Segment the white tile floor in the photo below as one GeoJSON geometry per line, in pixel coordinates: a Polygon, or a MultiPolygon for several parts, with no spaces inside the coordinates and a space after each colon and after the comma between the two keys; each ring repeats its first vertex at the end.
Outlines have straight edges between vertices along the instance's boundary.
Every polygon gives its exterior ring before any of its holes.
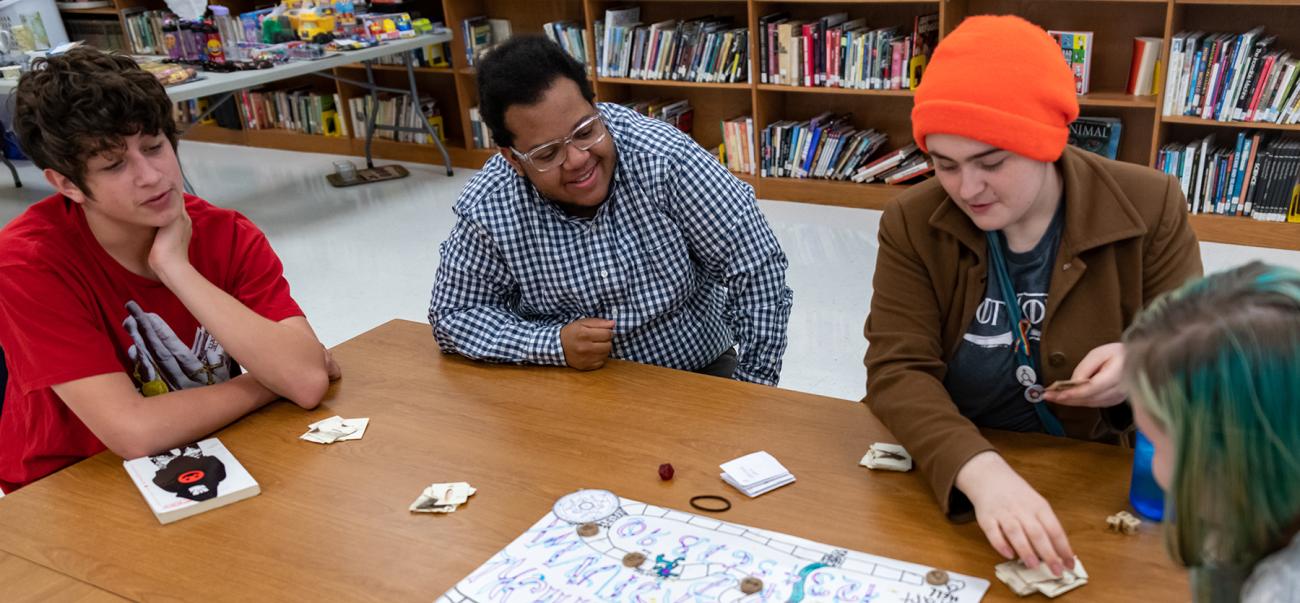
{"type": "MultiPolygon", "coordinates": [[[[438,244],[452,228],[451,205],[473,170],[460,169],[449,179],[439,167],[407,163],[411,178],[344,189],[332,189],[323,179],[335,156],[197,143],[182,143],[182,159],[190,179],[200,195],[218,205],[240,210],[264,229],[283,261],[296,297],[326,345],[334,345],[392,318],[426,321],[429,292],[438,261],[438,244]]],[[[865,376],[861,361],[866,345],[860,331],[869,305],[879,212],[773,201],[760,202],[791,262],[787,280],[796,293],[781,387],[854,400],[864,393],[865,376]]],[[[50,188],[31,164],[19,164],[25,188],[13,190],[7,173],[0,171],[0,224],[6,223],[32,203],[50,194],[50,188]]],[[[1202,244],[1207,270],[1221,269],[1257,258],[1300,268],[1300,253],[1215,244],[1202,244]]]]}

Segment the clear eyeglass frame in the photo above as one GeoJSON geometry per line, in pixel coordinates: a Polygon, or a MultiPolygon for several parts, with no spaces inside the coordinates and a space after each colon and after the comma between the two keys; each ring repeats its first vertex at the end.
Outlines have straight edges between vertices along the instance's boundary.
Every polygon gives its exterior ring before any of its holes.
{"type": "Polygon", "coordinates": [[[608,129],[605,125],[600,114],[596,113],[580,122],[567,137],[550,141],[536,146],[526,152],[521,152],[512,147],[510,149],[513,155],[526,163],[539,173],[545,172],[562,164],[567,156],[566,147],[571,144],[581,151],[586,151],[603,141],[608,135],[608,129]],[[594,125],[598,126],[585,135],[590,138],[583,139],[583,130],[594,125]],[[556,152],[547,159],[540,159],[553,150],[556,152]]]}

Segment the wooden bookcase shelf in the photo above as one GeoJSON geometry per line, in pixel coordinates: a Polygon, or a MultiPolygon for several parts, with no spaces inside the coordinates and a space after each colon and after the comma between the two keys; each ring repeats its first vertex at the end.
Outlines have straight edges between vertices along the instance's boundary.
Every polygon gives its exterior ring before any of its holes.
{"type": "Polygon", "coordinates": [[[629,78],[597,78],[598,83],[648,86],[726,90],[730,89],[741,90],[749,90],[752,86],[747,83],[696,82],[669,80],[653,80],[629,78]]]}
{"type": "Polygon", "coordinates": [[[68,8],[60,8],[58,12],[68,15],[103,15],[116,16],[118,13],[118,9],[112,6],[102,7],[78,9],[68,8]]]}
{"type": "Polygon", "coordinates": [[[1089,94],[1083,95],[1078,98],[1081,108],[1096,107],[1113,107],[1143,109],[1155,109],[1157,96],[1136,96],[1115,92],[1090,92],[1089,94]]]}
{"type": "Polygon", "coordinates": [[[1223,127],[1300,132],[1300,124],[1281,124],[1262,122],[1220,121],[1187,116],[1162,116],[1161,121],[1167,124],[1177,124],[1216,127],[1223,127]]]}
{"type": "MultiPolygon", "coordinates": [[[[515,34],[539,34],[544,23],[566,19],[585,24],[589,64],[594,53],[591,24],[607,10],[633,3],[641,5],[643,22],[725,14],[752,28],[763,15],[785,10],[803,19],[844,11],[875,26],[908,25],[915,15],[939,12],[941,37],[957,26],[966,15],[1016,13],[1048,29],[1096,31],[1091,93],[1079,98],[1083,116],[1119,117],[1124,123],[1119,159],[1153,166],[1160,147],[1170,142],[1191,140],[1194,134],[1217,128],[1257,129],[1300,133],[1300,126],[1216,121],[1162,115],[1163,95],[1147,96],[1124,95],[1134,36],[1158,36],[1165,40],[1162,65],[1168,65],[1169,40],[1180,30],[1243,32],[1259,24],[1278,36],[1277,47],[1300,52],[1300,0],[777,0],[415,0],[421,15],[447,23],[452,28],[451,67],[419,69],[417,84],[437,99],[444,118],[452,162],[461,167],[478,168],[496,151],[472,148],[469,110],[478,104],[475,70],[466,60],[461,20],[480,15],[510,19],[515,34]]],[[[747,83],[709,83],[591,77],[598,99],[615,102],[654,98],[688,98],[696,110],[692,135],[704,148],[713,149],[721,142],[719,121],[742,115],[753,115],[756,130],[783,119],[806,119],[823,111],[852,112],[855,125],[886,131],[894,148],[910,143],[911,90],[856,90],[747,83]]],[[[880,210],[906,187],[809,179],[767,178],[738,173],[738,177],[753,186],[760,198],[880,210]]],[[[1201,240],[1255,246],[1300,250],[1300,224],[1262,222],[1247,218],[1193,215],[1190,220],[1201,240]]],[[[360,155],[365,142],[359,137],[335,139],[271,130],[242,132],[203,126],[194,128],[186,139],[360,155]]],[[[438,163],[442,160],[432,146],[376,140],[375,156],[388,159],[438,163]]],[[[376,78],[406,79],[400,66],[378,66],[376,78]]],[[[118,9],[136,5],[162,9],[163,0],[116,0],[118,9]]],[[[361,91],[344,83],[337,86],[344,103],[361,91]]],[[[757,41],[751,36],[751,74],[758,74],[757,41]]],[[[234,0],[232,9],[249,10],[256,0],[234,0]]],[[[339,69],[340,75],[357,78],[360,65],[339,69]]]]}
{"type": "Polygon", "coordinates": [[[765,84],[758,84],[756,88],[763,91],[776,92],[810,93],[815,94],[836,94],[862,96],[912,97],[914,94],[912,90],[863,90],[827,87],[811,87],[765,84]]]}

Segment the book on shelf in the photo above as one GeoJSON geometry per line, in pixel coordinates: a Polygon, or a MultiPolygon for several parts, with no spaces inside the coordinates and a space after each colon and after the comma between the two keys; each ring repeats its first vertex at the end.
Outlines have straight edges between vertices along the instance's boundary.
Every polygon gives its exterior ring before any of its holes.
{"type": "Polygon", "coordinates": [[[744,115],[727,120],[721,121],[723,141],[719,148],[719,158],[728,169],[733,172],[753,175],[757,173],[754,124],[752,116],[744,115]]]}
{"type": "MultiPolygon", "coordinates": [[[[204,113],[209,105],[208,98],[199,98],[173,103],[173,119],[182,129],[187,126],[195,122],[196,118],[204,113]]],[[[215,120],[209,115],[200,124],[215,124],[215,120]]]]}
{"type": "Polygon", "coordinates": [[[284,90],[242,90],[235,92],[231,99],[238,109],[239,129],[252,130],[281,129],[306,134],[333,137],[347,137],[347,127],[338,110],[342,105],[338,95],[333,93],[318,93],[306,88],[284,90]]]}
{"type": "Polygon", "coordinates": [[[694,109],[689,100],[669,100],[656,99],[652,100],[640,100],[623,102],[622,105],[648,117],[671,124],[687,135],[691,134],[694,116],[694,109]]]}
{"type": "Polygon", "coordinates": [[[1069,125],[1069,144],[1111,159],[1117,159],[1122,128],[1122,122],[1119,118],[1109,117],[1080,117],[1069,125]]]}
{"type": "Polygon", "coordinates": [[[164,43],[164,36],[162,30],[163,19],[176,19],[170,11],[164,10],[148,10],[143,7],[130,7],[120,11],[125,33],[132,53],[150,55],[167,55],[168,51],[164,43]]]}
{"type": "Polygon", "coordinates": [[[895,168],[876,177],[886,184],[902,184],[920,178],[933,172],[933,164],[929,157],[922,154],[915,154],[901,163],[895,168]]]}
{"type": "MultiPolygon", "coordinates": [[[[451,67],[450,58],[451,54],[450,43],[438,43],[414,49],[411,54],[415,56],[415,66],[422,67],[441,67],[446,68],[451,67]]],[[[404,66],[405,64],[402,54],[397,54],[377,58],[373,60],[376,64],[404,66]]]]}
{"type": "Polygon", "coordinates": [[[607,25],[604,31],[605,45],[601,51],[610,61],[603,64],[603,77],[632,79],[730,83],[747,82],[749,74],[749,41],[747,28],[733,26],[729,18],[704,17],[690,20],[667,20],[645,25],[635,22],[624,25],[607,25]]]}
{"type": "Polygon", "coordinates": [[[622,44],[616,45],[616,37],[620,43],[626,32],[640,25],[640,6],[625,6],[621,7],[606,9],[604,21],[597,21],[594,25],[594,38],[597,44],[596,55],[598,61],[597,72],[600,77],[613,77],[614,68],[619,53],[615,48],[622,49],[622,44]]]}
{"type": "MultiPolygon", "coordinates": [[[[226,129],[239,130],[244,129],[244,122],[236,102],[222,102],[199,123],[203,125],[212,125],[226,129]]],[[[196,117],[206,112],[219,97],[204,97],[197,99],[176,103],[174,114],[183,127],[190,124],[196,117]]]]}
{"type": "Polygon", "coordinates": [[[507,40],[512,37],[513,33],[511,22],[507,19],[489,18],[488,22],[491,32],[492,44],[498,44],[507,40]]]}
{"type": "MultiPolygon", "coordinates": [[[[421,128],[420,120],[425,119],[441,141],[446,139],[443,117],[435,99],[424,96],[420,96],[418,108],[411,100],[411,96],[404,94],[379,93],[375,109],[375,126],[421,128]]],[[[365,137],[367,112],[372,109],[369,94],[349,99],[353,130],[358,137],[365,137]]],[[[397,132],[377,128],[374,132],[374,138],[417,144],[433,144],[434,142],[427,132],[397,132]]]]}
{"type": "Polygon", "coordinates": [[[547,38],[558,44],[572,57],[585,65],[588,61],[586,50],[585,34],[586,30],[578,23],[573,21],[554,21],[543,24],[542,29],[547,38]]]}
{"type": "Polygon", "coordinates": [[[1141,96],[1157,95],[1157,84],[1160,78],[1160,55],[1163,48],[1163,38],[1140,36],[1134,38],[1132,59],[1126,93],[1130,95],[1141,96]]]}
{"type": "Polygon", "coordinates": [[[910,27],[868,28],[865,19],[850,19],[847,12],[835,13],[811,20],[794,19],[784,12],[765,15],[758,20],[757,46],[760,83],[804,87],[832,87],[856,89],[913,89],[918,85],[927,61],[937,41],[938,29],[938,14],[917,15],[910,27]]]}
{"type": "Polygon", "coordinates": [[[1082,95],[1087,94],[1090,90],[1090,72],[1092,64],[1092,56],[1094,44],[1094,32],[1049,30],[1048,33],[1056,40],[1060,47],[1064,58],[1074,75],[1077,94],[1082,95]]]}
{"type": "Polygon", "coordinates": [[[1244,216],[1264,221],[1300,221],[1300,215],[1297,211],[1297,197],[1300,193],[1300,137],[1279,136],[1259,131],[1242,131],[1221,144],[1214,134],[1186,143],[1171,143],[1161,148],[1157,158],[1157,168],[1178,178],[1191,213],[1244,216]]]}
{"type": "Polygon", "coordinates": [[[469,115],[471,122],[471,142],[474,149],[490,149],[495,147],[490,130],[482,119],[478,106],[469,108],[469,115]]]}
{"type": "Polygon", "coordinates": [[[867,176],[858,177],[862,170],[887,141],[887,135],[874,129],[858,129],[851,124],[851,114],[834,114],[827,112],[805,121],[782,120],[771,124],[761,132],[760,174],[766,177],[814,178],[845,181],[851,179],[860,182],[868,181],[867,176]]]}
{"type": "Polygon", "coordinates": [[[869,183],[876,180],[881,180],[892,172],[900,168],[904,163],[922,154],[915,143],[910,143],[903,147],[887,153],[860,167],[851,177],[852,181],[860,183],[869,183]]]}
{"type": "Polygon", "coordinates": [[[477,16],[462,20],[462,33],[465,44],[467,65],[473,66],[478,58],[497,44],[501,43],[510,38],[512,34],[512,26],[508,19],[489,18],[484,16],[477,16]]]}
{"type": "Polygon", "coordinates": [[[1164,115],[1189,116],[1212,120],[1288,124],[1300,124],[1300,62],[1289,50],[1276,48],[1277,38],[1267,34],[1262,26],[1240,34],[1193,32],[1180,32],[1171,38],[1169,66],[1165,87],[1164,115]]]}
{"type": "Polygon", "coordinates": [[[918,15],[914,20],[911,55],[908,71],[909,87],[914,90],[920,83],[923,72],[938,42],[939,24],[939,16],[937,12],[923,15],[918,15]]]}
{"type": "Polygon", "coordinates": [[[260,493],[259,485],[226,447],[216,438],[209,438],[196,443],[187,444],[163,453],[124,461],[124,468],[159,521],[166,524],[255,496],[260,493]]]}

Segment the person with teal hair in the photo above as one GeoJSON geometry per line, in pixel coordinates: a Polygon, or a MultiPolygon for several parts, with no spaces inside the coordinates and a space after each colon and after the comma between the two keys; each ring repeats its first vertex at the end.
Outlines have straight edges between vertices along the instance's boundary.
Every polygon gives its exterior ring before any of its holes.
{"type": "Polygon", "coordinates": [[[1166,494],[1167,545],[1173,560],[1191,569],[1191,585],[1195,601],[1300,602],[1300,419],[1300,272],[1256,262],[1193,282],[1163,296],[1141,313],[1125,334],[1125,373],[1137,424],[1154,444],[1153,473],[1166,494]]]}

